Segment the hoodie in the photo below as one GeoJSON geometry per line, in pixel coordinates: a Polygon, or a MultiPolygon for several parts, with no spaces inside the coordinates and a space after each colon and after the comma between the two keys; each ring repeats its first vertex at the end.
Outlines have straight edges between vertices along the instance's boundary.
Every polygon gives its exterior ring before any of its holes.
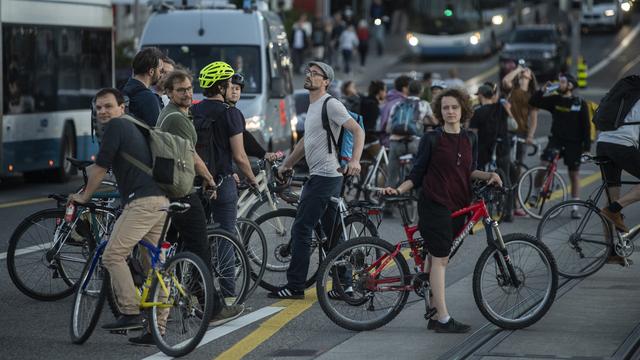
{"type": "MultiPolygon", "coordinates": [[[[395,89],[393,89],[388,92],[384,105],[383,103],[380,113],[380,126],[377,128],[381,131],[384,132],[386,128],[392,108],[397,104],[407,98],[403,93],[395,89]]],[[[382,134],[380,138],[380,143],[388,147],[389,139],[388,134],[382,134]]]]}
{"type": "Polygon", "coordinates": [[[130,77],[123,88],[123,93],[129,98],[128,113],[143,121],[151,127],[155,126],[156,123],[161,110],[161,103],[157,95],[138,80],[130,77]]]}

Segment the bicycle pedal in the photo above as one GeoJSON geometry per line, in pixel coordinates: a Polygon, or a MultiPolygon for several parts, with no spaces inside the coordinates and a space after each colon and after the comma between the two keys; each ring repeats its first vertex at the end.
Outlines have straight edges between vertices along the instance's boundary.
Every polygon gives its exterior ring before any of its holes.
{"type": "Polygon", "coordinates": [[[427,312],[424,315],[425,320],[430,320],[433,316],[437,314],[437,309],[435,308],[429,308],[427,312]]]}
{"type": "Polygon", "coordinates": [[[129,329],[125,329],[123,330],[112,330],[108,331],[112,334],[119,335],[128,335],[129,329]]]}

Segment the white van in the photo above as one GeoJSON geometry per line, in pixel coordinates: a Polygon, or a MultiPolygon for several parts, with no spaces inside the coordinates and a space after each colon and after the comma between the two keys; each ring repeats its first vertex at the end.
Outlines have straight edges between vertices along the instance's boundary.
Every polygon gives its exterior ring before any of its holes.
{"type": "MultiPolygon", "coordinates": [[[[154,12],[147,21],[140,42],[141,47],[156,46],[162,50],[177,63],[189,68],[196,77],[201,68],[214,61],[225,61],[245,77],[245,86],[238,107],[243,113],[247,121],[247,129],[269,150],[288,149],[292,143],[292,129],[297,121],[293,97],[292,74],[288,40],[282,23],[278,15],[269,11],[225,9],[173,9],[154,12]]],[[[194,99],[203,99],[197,78],[194,82],[194,99]]]]}

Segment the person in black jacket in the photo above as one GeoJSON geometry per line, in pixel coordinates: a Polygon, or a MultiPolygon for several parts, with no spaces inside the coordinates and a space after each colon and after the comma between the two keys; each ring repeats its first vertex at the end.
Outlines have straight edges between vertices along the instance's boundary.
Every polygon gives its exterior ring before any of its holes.
{"type": "MultiPolygon", "coordinates": [[[[548,144],[541,156],[542,166],[547,166],[553,159],[553,150],[559,150],[565,164],[568,168],[571,185],[571,194],[574,199],[579,199],[580,190],[579,177],[579,171],[582,153],[589,151],[591,146],[589,116],[587,104],[582,98],[573,95],[573,91],[577,86],[577,80],[571,74],[559,75],[559,87],[556,92],[548,93],[549,82],[546,83],[542,89],[535,92],[528,103],[532,106],[549,111],[552,116],[552,124],[548,144]]],[[[539,173],[535,180],[535,191],[539,191],[542,184],[544,173],[539,173]]],[[[534,193],[529,198],[529,203],[533,204],[537,203],[538,194],[534,193]]],[[[576,208],[571,211],[571,218],[577,219],[581,217],[576,208]]]]}
{"type": "Polygon", "coordinates": [[[162,107],[159,97],[149,87],[155,86],[161,78],[164,73],[163,67],[164,67],[163,59],[164,55],[158,48],[151,47],[143,49],[137,53],[133,60],[132,66],[133,76],[129,78],[123,89],[123,93],[129,98],[128,112],[132,115],[148,124],[150,126],[155,126],[162,107]]]}
{"type": "Polygon", "coordinates": [[[386,85],[381,80],[372,80],[369,86],[368,96],[363,98],[361,102],[361,113],[365,130],[365,146],[363,154],[363,159],[373,159],[377,155],[380,148],[378,140],[378,134],[376,130],[377,125],[380,114],[380,106],[385,101],[387,92],[386,85]]]}

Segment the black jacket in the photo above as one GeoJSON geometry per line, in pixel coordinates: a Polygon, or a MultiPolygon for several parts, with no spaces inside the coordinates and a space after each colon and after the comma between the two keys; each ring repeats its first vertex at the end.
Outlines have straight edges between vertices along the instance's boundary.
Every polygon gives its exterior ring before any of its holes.
{"type": "Polygon", "coordinates": [[[122,91],[129,99],[128,113],[141,120],[150,126],[155,126],[162,107],[162,103],[154,92],[148,88],[141,82],[133,78],[129,78],[122,91]]]}

